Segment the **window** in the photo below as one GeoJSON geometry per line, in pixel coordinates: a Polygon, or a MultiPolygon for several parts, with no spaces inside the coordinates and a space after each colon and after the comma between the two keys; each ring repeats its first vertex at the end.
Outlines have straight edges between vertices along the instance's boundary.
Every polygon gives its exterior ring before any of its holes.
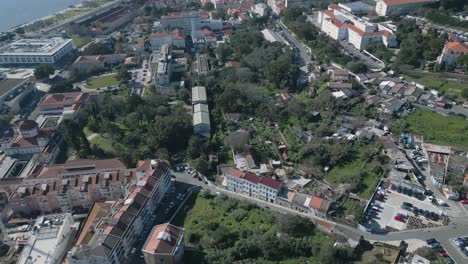
{"type": "Polygon", "coordinates": [[[160,257],[160,259],[159,257],[160,263],[165,263],[165,261],[164,257],[160,257]]]}

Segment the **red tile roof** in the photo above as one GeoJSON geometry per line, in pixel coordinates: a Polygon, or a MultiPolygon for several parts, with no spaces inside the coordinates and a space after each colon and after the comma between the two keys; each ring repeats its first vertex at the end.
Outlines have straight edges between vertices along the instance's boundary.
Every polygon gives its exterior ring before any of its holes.
{"type": "Polygon", "coordinates": [[[467,53],[468,55],[468,44],[467,44],[460,42],[447,42],[446,44],[446,48],[451,51],[467,53]]]}
{"type": "Polygon", "coordinates": [[[168,255],[166,254],[172,255],[177,245],[177,243],[182,236],[183,232],[183,228],[180,228],[168,223],[164,224],[158,225],[154,227],[145,244],[142,249],[145,253],[154,254],[163,254],[168,255]]]}
{"type": "Polygon", "coordinates": [[[279,189],[281,187],[281,183],[280,181],[267,177],[263,176],[261,177],[261,181],[260,183],[274,189],[279,189]]]}
{"type": "Polygon", "coordinates": [[[243,178],[248,181],[253,183],[256,184],[260,183],[261,179],[260,177],[252,173],[248,172],[246,172],[243,178]]]}
{"type": "Polygon", "coordinates": [[[324,200],[322,198],[315,196],[311,199],[311,200],[309,204],[310,207],[318,210],[321,209],[321,205],[324,200]]]}
{"type": "Polygon", "coordinates": [[[225,173],[232,177],[243,179],[252,183],[257,184],[262,184],[271,188],[275,189],[279,189],[281,186],[281,181],[276,180],[269,177],[261,176],[259,176],[253,173],[249,172],[244,172],[237,169],[231,167],[227,169],[225,173]]]}

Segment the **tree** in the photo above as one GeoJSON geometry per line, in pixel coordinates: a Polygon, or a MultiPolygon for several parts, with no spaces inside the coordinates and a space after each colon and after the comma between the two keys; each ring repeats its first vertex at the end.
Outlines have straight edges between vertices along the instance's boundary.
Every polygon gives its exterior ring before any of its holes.
{"type": "Polygon", "coordinates": [[[468,99],[468,88],[464,88],[461,93],[462,96],[466,99],[468,99]]]}
{"type": "Polygon", "coordinates": [[[14,30],[16,31],[13,31],[17,34],[21,35],[25,34],[25,30],[24,27],[20,27],[14,30]]]}
{"type": "Polygon", "coordinates": [[[122,69],[119,69],[117,74],[117,78],[120,82],[122,84],[127,84],[132,77],[130,72],[125,68],[120,68],[122,69]]]}
{"type": "Polygon", "coordinates": [[[203,6],[203,10],[207,11],[211,11],[215,9],[215,7],[213,3],[211,2],[206,2],[203,6]]]}
{"type": "Polygon", "coordinates": [[[349,63],[351,64],[347,67],[349,68],[351,72],[356,73],[354,74],[364,73],[368,71],[368,66],[363,63],[349,63]]]}
{"type": "Polygon", "coordinates": [[[201,157],[198,158],[192,161],[192,163],[191,163],[194,168],[202,174],[206,176],[209,172],[209,166],[208,162],[205,158],[201,157]]]}
{"type": "Polygon", "coordinates": [[[201,141],[198,137],[192,136],[189,140],[187,150],[187,154],[190,159],[195,159],[199,157],[203,152],[203,146],[201,141]]]}
{"type": "Polygon", "coordinates": [[[53,74],[55,71],[54,67],[50,64],[40,64],[35,68],[34,73],[35,78],[40,79],[50,78],[48,77],[53,74]]]}
{"type": "Polygon", "coordinates": [[[305,218],[296,215],[291,217],[291,216],[283,214],[281,214],[277,219],[276,223],[278,227],[278,231],[292,236],[302,236],[306,234],[309,234],[314,228],[312,222],[305,218]]]}

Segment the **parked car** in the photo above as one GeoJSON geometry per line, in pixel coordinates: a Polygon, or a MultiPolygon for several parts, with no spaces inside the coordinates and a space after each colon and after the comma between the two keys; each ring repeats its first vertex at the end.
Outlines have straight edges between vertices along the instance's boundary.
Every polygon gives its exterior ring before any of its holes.
{"type": "Polygon", "coordinates": [[[459,238],[458,238],[454,240],[454,243],[459,247],[464,247],[465,244],[464,241],[459,238]]]}
{"type": "Polygon", "coordinates": [[[407,202],[403,202],[403,205],[410,207],[414,207],[413,206],[412,204],[407,202]]]}
{"type": "Polygon", "coordinates": [[[432,238],[429,238],[431,239],[426,240],[427,244],[430,245],[435,243],[439,243],[438,242],[436,239],[432,238]]]}
{"type": "Polygon", "coordinates": [[[468,204],[468,200],[461,200],[460,203],[463,204],[468,204]]]}
{"type": "Polygon", "coordinates": [[[449,255],[445,252],[447,251],[441,251],[440,254],[442,257],[446,257],[449,255]]]}
{"type": "Polygon", "coordinates": [[[400,222],[405,223],[406,222],[404,218],[398,215],[397,215],[393,218],[396,220],[400,222]]]}

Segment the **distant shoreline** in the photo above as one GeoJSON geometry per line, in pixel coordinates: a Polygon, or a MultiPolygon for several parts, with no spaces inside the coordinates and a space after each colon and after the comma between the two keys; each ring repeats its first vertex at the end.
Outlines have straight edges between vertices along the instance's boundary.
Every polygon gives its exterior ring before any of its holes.
{"type": "MultiPolygon", "coordinates": [[[[46,20],[53,17],[54,16],[59,14],[64,13],[70,10],[77,8],[81,8],[83,5],[83,3],[77,3],[79,4],[72,5],[66,8],[48,15],[35,19],[32,21],[17,25],[5,31],[6,32],[14,32],[16,29],[33,24],[40,21],[46,20]]],[[[95,1],[93,0],[88,0],[87,1],[95,1]]],[[[86,1],[87,0],[84,0],[83,1],[83,2],[86,1]]]]}

